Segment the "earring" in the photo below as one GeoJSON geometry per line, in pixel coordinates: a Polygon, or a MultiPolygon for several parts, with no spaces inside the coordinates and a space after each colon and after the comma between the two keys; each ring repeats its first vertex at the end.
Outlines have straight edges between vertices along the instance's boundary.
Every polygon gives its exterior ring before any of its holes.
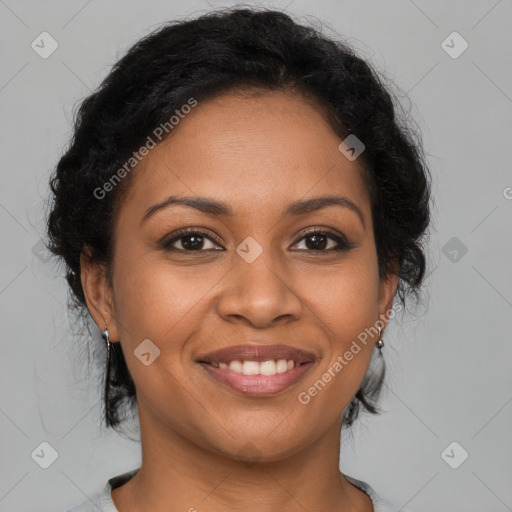
{"type": "Polygon", "coordinates": [[[382,339],[382,330],[379,326],[379,339],[377,343],[377,347],[379,348],[380,352],[381,350],[384,345],[384,343],[382,339]]]}
{"type": "Polygon", "coordinates": [[[109,394],[110,374],[110,364],[111,358],[112,344],[109,337],[109,332],[106,325],[102,335],[102,337],[106,343],[107,347],[106,374],[105,377],[105,387],[104,391],[105,407],[107,406],[109,394]]]}

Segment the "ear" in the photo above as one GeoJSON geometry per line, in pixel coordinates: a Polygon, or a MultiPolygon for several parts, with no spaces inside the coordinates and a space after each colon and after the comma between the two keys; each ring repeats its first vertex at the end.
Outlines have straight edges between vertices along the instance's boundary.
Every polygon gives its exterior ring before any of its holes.
{"type": "Polygon", "coordinates": [[[388,323],[390,318],[389,312],[392,307],[394,298],[398,283],[398,271],[389,274],[381,279],[379,287],[379,298],[378,303],[379,313],[379,317],[384,323],[384,330],[388,323]]]}
{"type": "Polygon", "coordinates": [[[97,262],[92,258],[90,249],[86,246],[80,256],[81,282],[89,311],[99,329],[103,332],[107,325],[112,343],[119,339],[117,326],[115,316],[115,311],[112,291],[107,279],[105,265],[97,262]]]}

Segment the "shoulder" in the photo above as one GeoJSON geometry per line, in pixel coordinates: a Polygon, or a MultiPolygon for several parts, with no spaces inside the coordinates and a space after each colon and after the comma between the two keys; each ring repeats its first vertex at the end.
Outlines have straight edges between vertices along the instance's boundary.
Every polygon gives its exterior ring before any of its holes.
{"type": "MultiPolygon", "coordinates": [[[[374,508],[374,512],[397,512],[399,511],[398,507],[394,507],[389,503],[378,496],[371,486],[365,482],[354,478],[344,474],[344,477],[351,483],[367,494],[370,498],[372,502],[374,508]]],[[[405,512],[402,508],[400,512],[405,512]]]]}

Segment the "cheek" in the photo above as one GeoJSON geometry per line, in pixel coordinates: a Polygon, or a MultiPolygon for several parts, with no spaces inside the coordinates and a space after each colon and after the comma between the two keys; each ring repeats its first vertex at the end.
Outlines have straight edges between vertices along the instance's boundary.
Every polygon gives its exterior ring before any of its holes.
{"type": "Polygon", "coordinates": [[[325,327],[324,331],[329,342],[320,369],[320,378],[324,377],[333,393],[342,401],[351,397],[357,390],[367,370],[377,339],[369,329],[379,320],[378,303],[379,280],[376,259],[370,251],[356,256],[334,276],[321,280],[322,290],[316,290],[315,313],[325,327]]]}
{"type": "Polygon", "coordinates": [[[169,334],[194,318],[195,307],[207,291],[212,288],[216,281],[211,272],[199,277],[197,270],[171,268],[170,264],[161,258],[138,257],[136,251],[133,250],[125,256],[121,256],[116,259],[114,286],[116,301],[116,316],[120,323],[120,328],[124,335],[124,340],[133,343],[139,338],[154,338],[156,342],[175,337],[169,334]]]}
{"type": "Polygon", "coordinates": [[[157,408],[164,401],[171,407],[186,407],[186,399],[176,390],[181,388],[189,379],[182,363],[183,347],[190,336],[200,324],[201,320],[198,316],[198,309],[194,307],[212,284],[204,283],[199,288],[189,281],[190,286],[186,286],[180,273],[169,271],[169,265],[152,259],[138,257],[133,249],[124,256],[116,258],[114,277],[114,289],[116,300],[116,318],[119,328],[119,334],[128,368],[136,386],[138,395],[143,397],[157,408]],[[158,354],[149,365],[143,364],[143,360],[137,357],[149,350],[151,359],[158,354]]]}
{"type": "Polygon", "coordinates": [[[333,302],[336,306],[335,311],[332,311],[335,332],[339,333],[345,341],[347,337],[353,338],[358,336],[361,331],[373,324],[378,320],[378,278],[375,274],[373,277],[367,266],[363,265],[359,265],[352,268],[347,274],[343,276],[343,280],[340,286],[333,290],[334,295],[333,302]]]}
{"type": "MultiPolygon", "coordinates": [[[[179,387],[190,387],[188,370],[190,363],[190,351],[188,341],[196,336],[203,336],[207,329],[204,325],[208,315],[209,295],[222,277],[226,269],[212,268],[207,271],[199,272],[197,266],[177,268],[172,266],[165,258],[145,255],[139,256],[133,246],[131,250],[116,258],[114,277],[114,289],[116,300],[116,317],[119,327],[119,334],[128,367],[138,390],[143,394],[165,394],[170,382],[179,387]],[[135,356],[141,351],[143,340],[149,340],[158,347],[159,352],[146,342],[158,354],[158,358],[147,367],[135,356]]],[[[171,401],[179,402],[181,398],[177,394],[171,401]]]]}
{"type": "Polygon", "coordinates": [[[356,337],[363,330],[378,321],[378,304],[379,280],[376,257],[371,251],[363,250],[354,253],[336,269],[330,269],[319,272],[315,280],[315,288],[305,296],[315,309],[315,313],[328,325],[326,331],[334,339],[340,339],[342,343],[351,337],[356,337]]]}

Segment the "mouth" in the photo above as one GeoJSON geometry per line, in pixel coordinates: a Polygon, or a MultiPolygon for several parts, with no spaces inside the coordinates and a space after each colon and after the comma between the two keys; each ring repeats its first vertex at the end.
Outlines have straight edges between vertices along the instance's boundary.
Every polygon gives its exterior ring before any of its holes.
{"type": "Polygon", "coordinates": [[[206,354],[197,358],[196,362],[202,366],[209,376],[218,382],[238,392],[248,396],[271,396],[283,391],[299,381],[308,370],[314,365],[315,357],[312,353],[284,345],[238,345],[206,354]]]}

